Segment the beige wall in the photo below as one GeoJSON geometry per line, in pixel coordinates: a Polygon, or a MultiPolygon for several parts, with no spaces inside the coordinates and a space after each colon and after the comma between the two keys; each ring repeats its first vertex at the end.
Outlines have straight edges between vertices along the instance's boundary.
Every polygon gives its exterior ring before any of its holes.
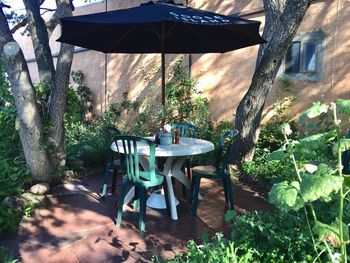
{"type": "MultiPolygon", "coordinates": [[[[293,108],[295,113],[300,114],[315,100],[323,99],[328,102],[340,97],[350,99],[349,85],[350,79],[350,11],[350,2],[343,0],[337,1],[316,1],[310,7],[299,29],[298,34],[322,29],[326,35],[324,43],[324,61],[322,78],[320,82],[292,81],[291,93],[299,97],[293,108]]],[[[155,85],[160,85],[160,54],[141,55],[107,54],[107,79],[105,75],[105,54],[91,50],[74,54],[73,70],[81,69],[85,74],[87,86],[93,91],[97,112],[103,112],[105,108],[105,102],[121,101],[123,92],[128,91],[131,98],[141,98],[147,93],[151,92],[155,93],[160,92],[155,85]]],[[[192,55],[191,75],[198,80],[197,88],[211,99],[210,108],[213,113],[213,120],[216,122],[224,119],[233,120],[233,115],[239,102],[249,87],[254,70],[258,47],[256,46],[220,54],[214,54],[192,55]]],[[[264,12],[258,12],[262,7],[262,0],[251,1],[245,0],[234,1],[230,0],[213,1],[197,0],[189,0],[189,6],[228,15],[236,13],[247,14],[254,11],[252,15],[244,15],[244,18],[258,20],[264,23],[264,12]]],[[[34,58],[30,38],[16,34],[16,39],[18,39],[27,59],[34,58]]],[[[136,6],[141,2],[149,1],[109,0],[108,10],[136,6]]],[[[78,8],[74,14],[87,14],[106,10],[103,2],[78,8]]],[[[265,108],[269,110],[274,101],[276,93],[290,95],[281,91],[282,84],[277,78],[274,87],[269,96],[265,108]]],[[[59,35],[59,30],[55,30],[50,42],[54,54],[58,51],[59,45],[55,40],[59,35]]],[[[38,81],[36,65],[34,61],[29,64],[33,80],[38,81]]],[[[174,56],[167,55],[167,65],[174,61],[174,56]]]]}

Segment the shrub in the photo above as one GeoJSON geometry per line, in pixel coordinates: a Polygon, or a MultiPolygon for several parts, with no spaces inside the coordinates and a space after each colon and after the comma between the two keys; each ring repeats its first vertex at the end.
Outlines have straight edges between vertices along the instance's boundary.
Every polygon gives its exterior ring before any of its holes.
{"type": "Polygon", "coordinates": [[[224,239],[222,234],[218,233],[213,236],[211,240],[203,240],[201,245],[196,244],[193,240],[190,240],[187,245],[188,252],[176,255],[173,259],[167,260],[161,260],[157,258],[153,262],[159,262],[178,263],[176,262],[201,263],[232,262],[232,263],[239,262],[247,262],[251,260],[251,253],[248,252],[244,255],[237,256],[237,250],[235,247],[234,242],[224,239]]]}

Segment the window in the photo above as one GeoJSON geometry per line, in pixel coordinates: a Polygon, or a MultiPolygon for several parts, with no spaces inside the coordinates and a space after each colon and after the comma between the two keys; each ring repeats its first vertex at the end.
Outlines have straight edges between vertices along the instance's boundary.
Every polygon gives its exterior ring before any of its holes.
{"type": "Polygon", "coordinates": [[[285,63],[285,72],[288,73],[298,73],[300,68],[300,42],[293,42],[288,49],[286,56],[285,63]]]}
{"type": "Polygon", "coordinates": [[[321,79],[323,67],[323,42],[325,35],[323,31],[316,31],[297,36],[293,40],[293,41],[287,51],[284,63],[284,73],[292,79],[299,80],[303,80],[318,81],[321,79]]]}

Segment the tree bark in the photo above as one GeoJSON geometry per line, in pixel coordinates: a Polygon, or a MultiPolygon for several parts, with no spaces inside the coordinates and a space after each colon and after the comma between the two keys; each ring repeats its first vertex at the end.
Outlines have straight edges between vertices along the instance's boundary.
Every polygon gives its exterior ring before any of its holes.
{"type": "Polygon", "coordinates": [[[234,162],[240,165],[243,161],[247,161],[252,159],[254,152],[254,147],[258,138],[262,112],[269,92],[272,87],[275,78],[279,68],[284,58],[288,48],[312,0],[271,0],[264,0],[265,11],[267,22],[265,26],[263,35],[268,42],[266,45],[260,48],[257,60],[257,65],[252,80],[252,82],[247,92],[241,101],[236,111],[235,128],[240,132],[232,158],[234,162]]]}
{"type": "Polygon", "coordinates": [[[10,44],[16,48],[17,43],[14,40],[10,31],[6,18],[2,9],[0,9],[0,45],[1,57],[3,60],[8,76],[17,110],[17,114],[19,121],[19,133],[23,149],[26,162],[30,169],[34,180],[39,181],[50,181],[52,169],[52,167],[49,156],[43,147],[42,124],[38,108],[36,102],[36,98],[35,93],[24,56],[18,45],[18,51],[11,53],[9,48],[10,44]]]}
{"type": "MultiPolygon", "coordinates": [[[[60,50],[56,66],[56,76],[54,81],[55,85],[52,90],[51,95],[51,101],[49,111],[49,118],[52,128],[49,137],[50,142],[54,146],[56,154],[54,161],[55,165],[59,164],[64,165],[65,163],[64,132],[64,126],[63,121],[67,90],[69,84],[69,80],[71,68],[74,52],[74,46],[66,44],[61,43],[60,50]]],[[[56,0],[58,14],[62,17],[63,16],[71,16],[72,14],[71,8],[69,0],[56,0]]]]}
{"type": "Polygon", "coordinates": [[[72,15],[72,5],[71,0],[56,0],[57,10],[49,28],[46,27],[45,23],[40,14],[40,6],[44,0],[24,0],[27,16],[27,20],[33,44],[39,72],[40,81],[48,86],[51,90],[48,116],[52,127],[49,131],[48,138],[44,138],[43,129],[43,121],[38,110],[34,87],[30,77],[27,65],[21,49],[14,40],[10,30],[3,10],[0,7],[0,49],[8,75],[15,102],[20,123],[20,137],[27,165],[31,170],[32,177],[37,181],[42,181],[51,182],[53,173],[59,164],[65,165],[63,119],[66,97],[66,93],[69,82],[70,73],[73,56],[74,47],[66,44],[61,44],[60,50],[55,71],[49,43],[49,36],[58,20],[57,17],[62,16],[68,16],[72,15]],[[12,46],[6,43],[12,42],[12,46]]]}
{"type": "Polygon", "coordinates": [[[54,82],[55,78],[55,70],[49,44],[49,39],[46,27],[45,22],[41,16],[40,11],[40,5],[37,1],[29,0],[23,0],[26,10],[28,26],[30,32],[37,64],[38,68],[40,82],[46,84],[52,89],[55,84],[54,82]]]}

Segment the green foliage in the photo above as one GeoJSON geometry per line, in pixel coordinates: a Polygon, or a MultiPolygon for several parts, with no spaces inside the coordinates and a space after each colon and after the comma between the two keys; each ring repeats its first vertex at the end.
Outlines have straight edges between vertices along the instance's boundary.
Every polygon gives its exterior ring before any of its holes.
{"type": "Polygon", "coordinates": [[[20,223],[21,218],[21,214],[19,212],[13,211],[13,210],[2,203],[0,203],[0,237],[8,233],[14,234],[17,232],[19,223],[20,223]]]}
{"type": "Polygon", "coordinates": [[[346,243],[350,237],[348,231],[349,217],[344,207],[349,205],[349,200],[347,195],[350,191],[347,183],[344,183],[344,178],[342,174],[341,154],[350,148],[350,140],[342,138],[340,131],[340,122],[337,118],[337,113],[348,114],[348,105],[350,105],[350,101],[342,100],[338,100],[336,105],[334,102],[329,105],[323,104],[319,102],[313,104],[313,106],[302,115],[301,121],[305,123],[307,119],[312,119],[326,113],[330,110],[333,116],[333,126],[331,131],[306,137],[297,141],[288,139],[285,133],[285,144],[283,148],[279,150],[278,156],[285,154],[284,158],[289,158],[293,161],[295,176],[298,180],[291,183],[285,181],[274,185],[269,194],[269,201],[281,210],[286,211],[293,210],[297,210],[303,207],[313,245],[315,256],[327,252],[329,258],[334,259],[338,252],[341,262],[347,262],[347,254],[346,243]],[[333,154],[337,157],[336,160],[329,154],[329,149],[333,144],[333,154]],[[325,201],[329,204],[326,211],[320,207],[324,208],[325,201]],[[314,164],[304,165],[306,160],[314,164]],[[323,222],[320,220],[327,220],[323,222]]]}
{"type": "Polygon", "coordinates": [[[303,214],[294,212],[292,213],[287,213],[280,211],[274,212],[261,212],[249,213],[238,216],[232,225],[232,240],[236,245],[238,258],[250,251],[253,259],[247,262],[310,262],[315,258],[312,254],[312,248],[308,231],[303,214]]]}
{"type": "Polygon", "coordinates": [[[325,175],[321,175],[316,174],[312,175],[305,175],[301,177],[302,181],[300,187],[300,192],[301,196],[305,202],[312,202],[318,200],[318,199],[329,200],[331,199],[330,195],[333,191],[333,193],[337,193],[342,186],[343,179],[337,176],[325,175]]]}
{"type": "Polygon", "coordinates": [[[66,148],[68,159],[75,159],[77,158],[83,160],[86,165],[90,167],[100,165],[106,160],[107,154],[104,137],[101,127],[103,127],[98,123],[91,124],[89,125],[85,125],[81,123],[74,123],[76,124],[71,124],[70,129],[66,130],[65,138],[67,147],[66,148]]]}
{"type": "MultiPolygon", "coordinates": [[[[243,163],[242,168],[245,175],[260,180],[259,178],[273,182],[280,182],[284,180],[289,180],[292,176],[291,168],[293,167],[292,162],[287,158],[285,158],[284,150],[279,150],[284,144],[284,137],[280,130],[280,126],[283,122],[291,120],[291,116],[284,112],[292,106],[291,104],[295,99],[295,97],[290,96],[278,101],[274,105],[274,110],[276,113],[268,123],[261,125],[259,138],[255,148],[254,156],[252,161],[243,163]]],[[[284,82],[288,82],[288,79],[282,80],[284,82]]]]}
{"type": "Polygon", "coordinates": [[[67,98],[65,111],[64,116],[64,121],[65,129],[69,129],[68,130],[72,129],[75,124],[82,122],[82,118],[81,113],[83,106],[76,92],[73,88],[69,87],[67,90],[67,98]]]}
{"type": "Polygon", "coordinates": [[[93,119],[93,99],[92,94],[90,90],[87,86],[84,85],[84,76],[83,71],[80,70],[76,71],[72,71],[71,74],[73,80],[75,84],[76,92],[76,108],[79,108],[80,113],[82,121],[85,123],[90,123],[93,119]]]}
{"type": "Polygon", "coordinates": [[[350,116],[350,100],[339,99],[338,98],[336,102],[337,108],[338,113],[348,116],[350,116]]]}
{"type": "Polygon", "coordinates": [[[303,201],[298,195],[298,191],[300,188],[299,182],[295,181],[289,183],[285,181],[284,182],[278,183],[273,185],[269,193],[269,201],[273,204],[278,208],[284,211],[293,210],[297,211],[298,210],[302,207],[303,207],[303,201]]]}
{"type": "Polygon", "coordinates": [[[3,247],[0,247],[0,262],[5,263],[15,263],[19,261],[13,257],[13,256],[9,254],[7,250],[3,247]]]}
{"type": "MultiPolygon", "coordinates": [[[[332,225],[321,223],[323,222],[317,221],[316,221],[312,230],[314,234],[318,237],[318,240],[323,241],[329,241],[335,247],[339,247],[340,245],[339,228],[339,224],[335,223],[330,224],[332,225]]],[[[348,237],[347,225],[346,227],[346,225],[342,227],[346,232],[348,237]]]]}
{"type": "Polygon", "coordinates": [[[321,104],[321,102],[314,102],[312,107],[311,107],[300,117],[300,121],[303,122],[305,122],[308,118],[311,119],[319,116],[324,113],[327,113],[329,106],[325,104],[321,104]]]}
{"type": "Polygon", "coordinates": [[[201,245],[196,244],[193,240],[190,240],[187,245],[188,250],[186,253],[177,255],[172,259],[164,261],[157,258],[153,262],[163,262],[174,263],[178,262],[199,263],[210,263],[223,262],[238,263],[249,262],[252,260],[252,256],[250,252],[248,252],[237,257],[236,253],[237,253],[234,242],[224,239],[222,234],[218,233],[208,242],[204,240],[201,245]]]}

